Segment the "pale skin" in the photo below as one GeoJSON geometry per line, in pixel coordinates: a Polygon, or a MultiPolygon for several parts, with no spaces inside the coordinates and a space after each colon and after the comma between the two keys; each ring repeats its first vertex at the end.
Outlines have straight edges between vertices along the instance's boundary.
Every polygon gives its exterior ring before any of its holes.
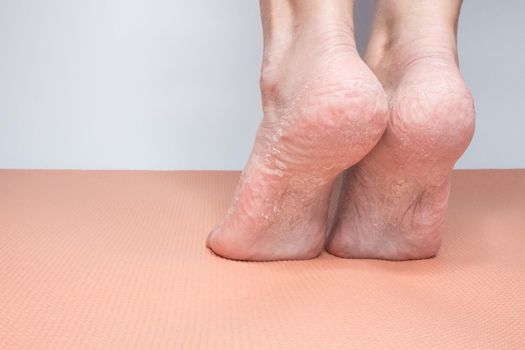
{"type": "Polygon", "coordinates": [[[232,259],[258,261],[308,259],[318,256],[324,249],[334,255],[346,258],[370,258],[394,260],[433,258],[439,250],[450,185],[451,170],[470,142],[474,131],[475,117],[472,97],[459,71],[456,44],[457,24],[461,0],[378,0],[369,44],[364,59],[356,52],[353,23],[353,2],[349,0],[260,0],[264,37],[264,49],[261,82],[264,115],[250,156],[227,214],[208,236],[207,245],[216,255],[232,259]],[[333,186],[339,176],[341,186],[333,186]]]}

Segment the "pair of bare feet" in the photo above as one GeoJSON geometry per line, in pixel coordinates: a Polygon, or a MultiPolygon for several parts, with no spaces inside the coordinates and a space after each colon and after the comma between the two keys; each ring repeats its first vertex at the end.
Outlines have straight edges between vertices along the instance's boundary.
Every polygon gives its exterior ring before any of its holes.
{"type": "Polygon", "coordinates": [[[315,258],[325,248],[329,253],[346,258],[372,258],[398,260],[427,258],[435,255],[440,245],[440,231],[448,198],[451,169],[470,142],[474,128],[473,101],[458,68],[456,48],[456,29],[461,1],[378,0],[370,42],[363,62],[356,49],[353,26],[353,5],[351,0],[260,0],[264,34],[264,54],[261,82],[264,116],[258,131],[250,158],[243,172],[234,198],[224,219],[209,235],[207,245],[215,254],[232,259],[256,261],[315,258]],[[332,195],[334,220],[327,220],[332,195]],[[334,182],[341,173],[342,186],[334,186],[334,182]]]}

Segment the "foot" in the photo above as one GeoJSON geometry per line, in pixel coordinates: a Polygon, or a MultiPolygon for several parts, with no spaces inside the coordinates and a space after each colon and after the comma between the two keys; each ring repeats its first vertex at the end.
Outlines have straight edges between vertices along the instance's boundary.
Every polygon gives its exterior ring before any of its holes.
{"type": "Polygon", "coordinates": [[[218,255],[236,260],[256,260],[309,259],[318,256],[324,247],[328,206],[333,181],[340,172],[362,159],[375,145],[386,128],[387,106],[383,90],[371,71],[359,57],[354,44],[352,21],[352,10],[347,1],[269,1],[261,2],[265,39],[265,48],[261,82],[264,115],[248,162],[242,174],[233,200],[224,219],[213,230],[208,237],[207,246],[218,255]]]}
{"type": "Polygon", "coordinates": [[[411,1],[385,1],[379,1],[379,9],[366,57],[367,62],[383,84],[389,100],[390,117],[387,129],[377,146],[360,162],[345,173],[338,215],[327,244],[327,250],[334,255],[349,258],[373,258],[393,260],[421,259],[435,256],[440,246],[441,236],[440,231],[444,218],[449,193],[451,169],[470,142],[474,128],[473,100],[459,72],[456,55],[455,26],[459,7],[450,2],[423,2],[417,6],[411,1]],[[432,21],[424,16],[429,10],[432,15],[432,21]],[[399,8],[409,4],[410,9],[399,8]],[[403,14],[412,14],[415,18],[403,14]]]}

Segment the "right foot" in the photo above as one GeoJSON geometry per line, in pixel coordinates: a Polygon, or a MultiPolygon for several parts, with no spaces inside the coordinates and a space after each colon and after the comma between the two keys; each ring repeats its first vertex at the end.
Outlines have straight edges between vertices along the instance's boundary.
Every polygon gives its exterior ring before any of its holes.
{"type": "Polygon", "coordinates": [[[386,99],[380,84],[356,51],[353,35],[351,4],[345,0],[334,0],[321,2],[300,0],[296,1],[261,1],[265,41],[265,49],[261,83],[264,117],[259,128],[249,161],[242,174],[233,200],[223,221],[213,229],[208,238],[207,246],[218,255],[236,260],[258,260],[308,259],[318,256],[324,247],[328,208],[332,185],[337,175],[363,158],[379,140],[386,126],[386,99]]]}
{"type": "Polygon", "coordinates": [[[389,98],[390,116],[388,127],[380,142],[365,158],[347,172],[343,188],[341,205],[336,222],[327,243],[327,250],[334,255],[349,258],[375,258],[393,260],[421,259],[434,256],[440,245],[441,234],[440,229],[444,220],[450,185],[450,175],[453,165],[469,144],[474,128],[474,114],[472,98],[460,74],[457,64],[455,38],[455,27],[459,6],[459,0],[442,1],[380,0],[373,32],[366,56],[368,63],[383,84],[389,98]]]}

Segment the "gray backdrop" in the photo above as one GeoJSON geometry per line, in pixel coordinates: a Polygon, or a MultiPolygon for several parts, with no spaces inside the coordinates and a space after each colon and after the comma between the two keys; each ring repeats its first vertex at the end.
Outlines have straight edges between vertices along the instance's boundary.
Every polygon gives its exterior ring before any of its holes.
{"type": "MultiPolygon", "coordinates": [[[[236,0],[209,1],[143,0],[0,0],[0,168],[179,169],[241,169],[246,160],[261,114],[258,87],[258,78],[261,50],[261,32],[257,2],[236,0]]],[[[459,39],[461,67],[476,99],[478,115],[477,130],[473,143],[458,164],[460,168],[504,168],[525,167],[525,116],[523,110],[525,99],[525,1],[470,0],[465,2],[460,22],[459,39]]],[[[361,48],[365,45],[373,1],[360,0],[357,4],[358,42],[361,48]]]]}

